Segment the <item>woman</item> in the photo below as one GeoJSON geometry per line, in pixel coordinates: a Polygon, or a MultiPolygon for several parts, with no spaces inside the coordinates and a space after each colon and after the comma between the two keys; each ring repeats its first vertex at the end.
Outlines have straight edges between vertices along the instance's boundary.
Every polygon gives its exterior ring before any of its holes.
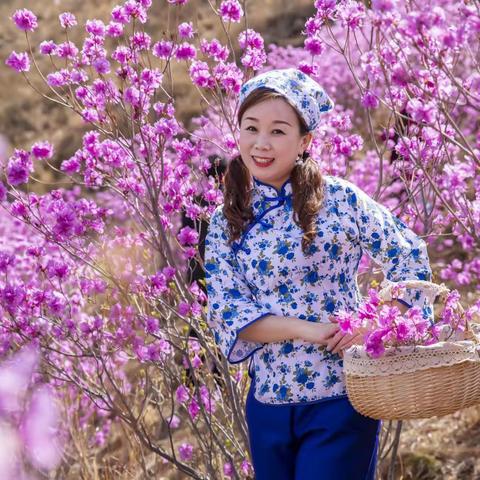
{"type": "MultiPolygon", "coordinates": [[[[361,301],[355,275],[364,249],[382,267],[386,277],[393,281],[412,279],[428,280],[431,274],[425,244],[399,220],[347,180],[321,174],[318,164],[306,153],[322,114],[332,109],[333,104],[320,85],[297,69],[267,71],[242,86],[238,119],[240,130],[240,156],[232,160],[225,176],[224,204],[214,211],[207,236],[205,260],[208,299],[208,321],[217,342],[230,362],[237,363],[250,358],[251,385],[247,400],[246,413],[254,471],[258,480],[365,480],[374,478],[379,422],[362,416],[353,409],[347,398],[342,370],[342,350],[361,341],[361,336],[343,334],[330,319],[338,309],[355,309],[361,301]]],[[[409,291],[401,308],[421,303],[422,299],[418,293],[409,291]]]]}

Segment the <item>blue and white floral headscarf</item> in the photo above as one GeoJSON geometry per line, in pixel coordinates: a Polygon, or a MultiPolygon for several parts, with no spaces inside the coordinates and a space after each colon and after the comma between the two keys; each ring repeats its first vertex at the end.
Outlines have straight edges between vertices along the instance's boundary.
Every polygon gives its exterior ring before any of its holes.
{"type": "Polygon", "coordinates": [[[240,106],[251,92],[260,88],[268,88],[285,96],[296,109],[305,121],[310,132],[318,126],[321,115],[328,112],[333,109],[334,103],[323,89],[317,82],[307,75],[299,70],[293,68],[272,70],[258,75],[248,81],[241,87],[240,96],[240,106]]]}

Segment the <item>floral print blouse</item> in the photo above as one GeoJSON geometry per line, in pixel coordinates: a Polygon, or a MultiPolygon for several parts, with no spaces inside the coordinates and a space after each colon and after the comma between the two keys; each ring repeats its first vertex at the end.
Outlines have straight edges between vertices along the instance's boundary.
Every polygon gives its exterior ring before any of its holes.
{"type": "MultiPolygon", "coordinates": [[[[329,316],[341,309],[355,309],[361,299],[356,279],[358,266],[364,250],[381,268],[391,282],[411,279],[430,280],[431,272],[425,243],[384,207],[376,202],[360,189],[348,181],[332,176],[324,176],[324,200],[317,219],[317,236],[306,255],[302,252],[301,243],[303,232],[293,220],[291,181],[287,180],[280,191],[254,178],[252,196],[252,204],[255,217],[240,239],[229,246],[227,224],[220,205],[213,214],[206,239],[205,264],[208,301],[208,323],[222,351],[230,363],[239,363],[250,357],[250,373],[254,382],[254,396],[258,401],[269,404],[290,404],[320,401],[346,395],[341,356],[327,352],[325,346],[297,340],[288,340],[270,343],[255,343],[238,338],[239,332],[254,322],[268,315],[290,316],[314,322],[329,322],[329,316]]],[[[420,292],[408,290],[404,298],[406,304],[424,307],[425,301],[420,292]]]]}

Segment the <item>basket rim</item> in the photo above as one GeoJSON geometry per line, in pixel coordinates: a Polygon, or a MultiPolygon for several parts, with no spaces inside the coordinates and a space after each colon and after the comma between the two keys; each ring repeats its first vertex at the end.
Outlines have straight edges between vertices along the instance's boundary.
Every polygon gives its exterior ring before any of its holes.
{"type": "Polygon", "coordinates": [[[434,368],[447,367],[460,364],[464,362],[480,363],[480,348],[474,341],[464,340],[453,342],[441,342],[428,346],[419,345],[413,346],[390,347],[385,355],[378,358],[369,358],[364,345],[354,345],[345,351],[344,360],[344,374],[362,377],[385,377],[428,370],[434,368]]]}

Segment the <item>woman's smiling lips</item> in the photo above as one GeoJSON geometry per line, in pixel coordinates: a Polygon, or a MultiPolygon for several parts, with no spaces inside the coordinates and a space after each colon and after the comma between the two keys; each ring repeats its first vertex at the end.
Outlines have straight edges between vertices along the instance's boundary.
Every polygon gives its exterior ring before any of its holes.
{"type": "Polygon", "coordinates": [[[252,158],[254,161],[255,165],[259,166],[260,167],[264,167],[268,166],[272,164],[274,160],[274,158],[268,157],[252,156],[252,158]]]}

